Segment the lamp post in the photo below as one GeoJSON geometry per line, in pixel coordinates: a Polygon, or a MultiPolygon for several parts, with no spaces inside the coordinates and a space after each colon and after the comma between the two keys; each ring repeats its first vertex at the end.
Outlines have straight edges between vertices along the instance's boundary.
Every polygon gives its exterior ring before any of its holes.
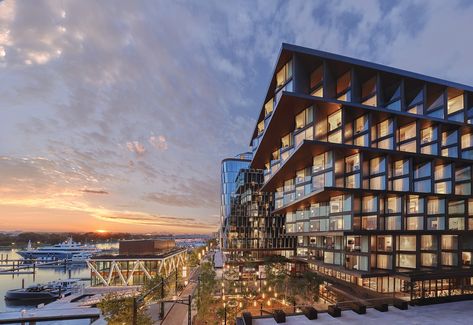
{"type": "Polygon", "coordinates": [[[226,303],[223,303],[224,309],[224,325],[226,325],[227,317],[227,310],[226,303]]]}
{"type": "Polygon", "coordinates": [[[176,269],[175,278],[175,294],[177,297],[178,285],[178,269],[176,269]]]}

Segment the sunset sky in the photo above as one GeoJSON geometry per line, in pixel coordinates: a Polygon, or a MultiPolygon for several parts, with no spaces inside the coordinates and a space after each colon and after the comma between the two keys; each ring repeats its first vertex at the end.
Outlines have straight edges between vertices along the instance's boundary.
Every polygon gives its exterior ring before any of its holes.
{"type": "Polygon", "coordinates": [[[8,0],[0,2],[0,230],[75,231],[103,230],[136,232],[208,233],[216,230],[219,219],[219,176],[221,159],[246,150],[281,43],[286,42],[364,59],[472,85],[473,81],[472,59],[473,1],[467,1],[347,1],[156,1],[71,1],[8,0]]]}

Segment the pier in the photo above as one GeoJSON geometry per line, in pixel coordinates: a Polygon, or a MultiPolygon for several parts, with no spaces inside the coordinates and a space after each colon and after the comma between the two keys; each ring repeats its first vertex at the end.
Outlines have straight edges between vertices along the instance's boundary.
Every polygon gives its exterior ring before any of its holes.
{"type": "Polygon", "coordinates": [[[83,319],[90,319],[92,322],[99,318],[101,314],[99,308],[62,308],[58,309],[48,308],[41,308],[22,312],[17,311],[13,312],[0,313],[0,324],[14,324],[23,323],[36,324],[37,322],[50,321],[61,321],[83,319]]]}
{"type": "Polygon", "coordinates": [[[0,257],[0,275],[35,274],[37,268],[44,266],[52,266],[56,265],[65,267],[70,263],[67,259],[62,260],[42,261],[31,259],[8,259],[8,254],[4,260],[3,257],[3,253],[0,257]]]}

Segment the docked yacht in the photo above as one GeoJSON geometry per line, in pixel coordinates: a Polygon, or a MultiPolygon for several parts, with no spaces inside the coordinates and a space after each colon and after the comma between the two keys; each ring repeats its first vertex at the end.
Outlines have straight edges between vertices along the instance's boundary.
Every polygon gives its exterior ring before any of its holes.
{"type": "Polygon", "coordinates": [[[79,242],[74,242],[70,237],[68,241],[58,244],[50,246],[44,246],[33,249],[30,241],[26,250],[16,252],[21,256],[26,259],[34,259],[46,261],[49,260],[65,260],[63,259],[78,261],[84,261],[91,257],[94,253],[95,254],[101,251],[93,245],[82,244],[79,242]]]}
{"type": "Polygon", "coordinates": [[[65,280],[52,281],[46,284],[36,284],[23,289],[16,289],[8,290],[5,295],[5,300],[16,301],[33,301],[42,302],[51,301],[59,298],[63,296],[67,296],[71,294],[74,290],[78,288],[79,279],[69,279],[65,280]]]}

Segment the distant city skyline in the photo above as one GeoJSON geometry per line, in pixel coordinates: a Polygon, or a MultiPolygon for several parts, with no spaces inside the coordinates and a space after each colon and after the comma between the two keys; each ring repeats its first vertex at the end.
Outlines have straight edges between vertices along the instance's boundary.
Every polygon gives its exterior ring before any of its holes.
{"type": "Polygon", "coordinates": [[[473,76],[468,68],[472,44],[466,41],[463,32],[472,29],[473,3],[465,1],[404,1],[399,3],[384,1],[281,1],[201,2],[173,1],[88,2],[80,1],[6,1],[0,2],[0,68],[2,79],[0,86],[0,231],[90,231],[180,233],[210,233],[218,230],[220,209],[219,185],[220,160],[248,150],[251,132],[254,127],[281,43],[286,42],[337,53],[472,85],[473,76]]]}

